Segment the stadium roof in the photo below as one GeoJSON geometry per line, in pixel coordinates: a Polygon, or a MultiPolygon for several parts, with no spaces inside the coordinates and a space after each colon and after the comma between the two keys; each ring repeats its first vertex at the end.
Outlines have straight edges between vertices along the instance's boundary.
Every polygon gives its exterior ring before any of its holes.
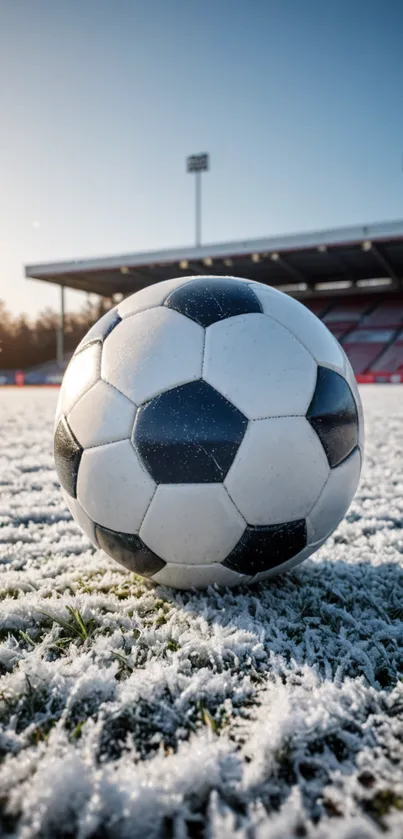
{"type": "Polygon", "coordinates": [[[215,274],[245,277],[281,288],[297,295],[366,291],[371,289],[397,290],[403,288],[403,221],[398,221],[276,237],[181,248],[161,251],[129,254],[108,257],[25,266],[25,276],[108,297],[119,293],[126,295],[158,281],[182,275],[201,274],[215,274]]]}

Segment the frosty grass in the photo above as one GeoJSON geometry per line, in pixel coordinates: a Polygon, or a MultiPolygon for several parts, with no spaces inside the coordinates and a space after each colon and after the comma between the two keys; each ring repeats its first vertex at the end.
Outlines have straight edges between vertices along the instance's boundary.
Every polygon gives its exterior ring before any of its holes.
{"type": "Polygon", "coordinates": [[[61,498],[52,457],[52,431],[56,392],[27,390],[0,393],[0,836],[81,839],[153,839],[159,837],[210,839],[285,839],[296,836],[365,839],[385,834],[402,839],[403,823],[403,387],[367,386],[362,389],[367,425],[366,461],[361,485],[344,523],[315,557],[281,579],[249,589],[180,593],[142,581],[93,548],[71,519],[61,498]]]}

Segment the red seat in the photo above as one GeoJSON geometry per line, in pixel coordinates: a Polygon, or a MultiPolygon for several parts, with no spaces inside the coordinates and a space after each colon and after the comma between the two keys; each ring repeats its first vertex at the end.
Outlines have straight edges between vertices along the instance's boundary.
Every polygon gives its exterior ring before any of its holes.
{"type": "Polygon", "coordinates": [[[346,331],[345,329],[341,329],[335,328],[332,327],[330,330],[333,336],[339,341],[341,341],[346,331]]]}
{"type": "Polygon", "coordinates": [[[403,298],[396,297],[392,299],[385,300],[378,305],[371,314],[364,317],[360,325],[365,326],[376,327],[388,326],[397,328],[401,324],[403,324],[403,298]]]}
{"type": "Polygon", "coordinates": [[[319,298],[321,299],[307,300],[303,300],[304,305],[317,316],[321,317],[322,313],[328,308],[330,302],[328,298],[319,298]]]}
{"type": "Polygon", "coordinates": [[[346,353],[349,359],[355,373],[363,373],[367,371],[371,364],[377,357],[383,348],[385,343],[375,343],[363,342],[361,343],[349,343],[343,345],[346,353]]]}
{"type": "Polygon", "coordinates": [[[361,296],[363,297],[353,299],[345,298],[337,301],[326,314],[323,319],[326,324],[333,322],[346,322],[352,326],[360,321],[368,307],[370,302],[368,296],[361,296]]]}
{"type": "Polygon", "coordinates": [[[374,363],[371,367],[371,372],[375,372],[379,371],[392,373],[397,372],[403,372],[403,341],[397,341],[397,342],[388,347],[385,351],[374,363]]]}

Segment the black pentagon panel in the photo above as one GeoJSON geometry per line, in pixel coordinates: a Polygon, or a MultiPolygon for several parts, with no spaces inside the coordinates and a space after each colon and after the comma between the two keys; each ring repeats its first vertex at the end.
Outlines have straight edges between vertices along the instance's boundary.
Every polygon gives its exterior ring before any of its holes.
{"type": "Polygon", "coordinates": [[[260,302],[252,290],[246,283],[227,278],[211,279],[200,278],[189,282],[172,292],[165,301],[164,305],[182,314],[195,321],[203,327],[207,327],[218,321],[238,315],[250,313],[259,313],[263,311],[260,302]]]}
{"type": "Polygon", "coordinates": [[[96,524],[95,529],[96,540],[100,548],[110,556],[131,571],[142,576],[149,577],[161,570],[166,565],[165,561],[152,552],[143,542],[139,536],[114,531],[96,524]]]}
{"type": "Polygon", "coordinates": [[[157,483],[210,483],[223,481],[233,461],[246,429],[248,421],[244,415],[224,397],[203,380],[197,380],[162,393],[144,405],[139,409],[135,420],[133,441],[147,469],[157,483]]]}
{"type": "Polygon", "coordinates": [[[105,328],[103,334],[103,340],[105,340],[108,336],[116,327],[122,320],[118,313],[114,311],[114,316],[109,319],[109,323],[105,324],[105,328]]]}
{"type": "Polygon", "coordinates": [[[343,376],[330,369],[319,366],[314,394],[307,413],[307,418],[321,441],[331,468],[336,467],[348,456],[359,443],[359,422],[356,404],[350,388],[343,376]]]}
{"type": "Polygon", "coordinates": [[[65,417],[62,417],[59,422],[54,437],[54,456],[57,473],[62,487],[71,497],[76,498],[76,488],[78,471],[83,449],[72,432],[65,417]]]}
{"type": "Polygon", "coordinates": [[[91,328],[76,348],[75,355],[91,344],[98,342],[103,343],[107,337],[116,327],[122,320],[117,311],[113,309],[105,313],[91,328]]]}
{"type": "Polygon", "coordinates": [[[247,526],[240,540],[231,553],[223,563],[227,567],[239,573],[252,575],[269,570],[281,565],[299,553],[307,545],[307,532],[305,519],[302,519],[283,524],[267,526],[247,526]]]}

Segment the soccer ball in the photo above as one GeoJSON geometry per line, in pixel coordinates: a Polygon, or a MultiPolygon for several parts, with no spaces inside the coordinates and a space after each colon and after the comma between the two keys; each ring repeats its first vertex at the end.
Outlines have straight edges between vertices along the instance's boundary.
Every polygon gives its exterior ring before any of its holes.
{"type": "Polygon", "coordinates": [[[131,571],[175,588],[203,588],[215,583],[227,586],[262,580],[296,565],[321,546],[342,519],[351,502],[359,481],[363,446],[362,408],[353,372],[340,345],[318,318],[296,300],[268,286],[237,278],[208,276],[181,278],[158,283],[133,294],[103,316],[78,346],[64,377],[57,408],[54,449],[57,472],[69,510],[92,542],[131,571]]]}

